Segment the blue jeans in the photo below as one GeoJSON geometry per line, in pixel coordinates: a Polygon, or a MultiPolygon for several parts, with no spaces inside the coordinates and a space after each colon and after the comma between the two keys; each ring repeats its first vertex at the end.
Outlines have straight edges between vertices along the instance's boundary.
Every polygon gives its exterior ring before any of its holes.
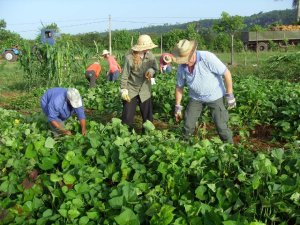
{"type": "Polygon", "coordinates": [[[165,70],[163,68],[163,73],[170,73],[172,70],[172,68],[170,64],[169,66],[167,66],[165,70]]]}
{"type": "Polygon", "coordinates": [[[109,73],[108,76],[108,81],[114,81],[118,79],[119,75],[120,74],[118,70],[113,73],[109,73]]]}

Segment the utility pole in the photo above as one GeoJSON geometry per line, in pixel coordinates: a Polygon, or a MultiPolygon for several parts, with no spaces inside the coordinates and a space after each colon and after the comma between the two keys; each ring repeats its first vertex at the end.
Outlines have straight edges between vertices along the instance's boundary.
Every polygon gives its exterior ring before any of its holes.
{"type": "Polygon", "coordinates": [[[109,15],[109,50],[111,56],[112,54],[111,39],[111,15],[109,15]]]}
{"type": "Polygon", "coordinates": [[[162,48],[163,42],[162,44],[163,41],[162,36],[161,34],[161,47],[160,45],[161,49],[161,55],[162,53],[162,48]]]}

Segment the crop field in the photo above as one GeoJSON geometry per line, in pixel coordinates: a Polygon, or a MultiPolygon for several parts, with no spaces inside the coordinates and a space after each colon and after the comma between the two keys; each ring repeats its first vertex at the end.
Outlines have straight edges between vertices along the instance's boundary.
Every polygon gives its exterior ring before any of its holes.
{"type": "MultiPolygon", "coordinates": [[[[69,224],[162,225],[259,225],[268,224],[281,225],[300,224],[300,71],[300,52],[273,52],[258,59],[255,53],[243,53],[235,55],[236,65],[228,66],[233,75],[233,85],[238,107],[229,111],[230,115],[229,125],[234,135],[234,144],[224,144],[217,135],[208,109],[204,111],[193,138],[187,141],[182,138],[183,122],[175,123],[174,115],[176,71],[175,65],[171,74],[157,74],[156,85],[152,86],[154,122],[144,124],[147,133],[141,134],[142,120],[138,110],[135,120],[134,131],[130,132],[121,122],[122,103],[119,91],[121,81],[113,82],[106,81],[105,71],[107,66],[102,60],[103,70],[94,89],[88,89],[88,84],[84,76],[84,67],[93,60],[82,54],[79,60],[71,57],[80,53],[77,47],[67,46],[61,52],[47,49],[47,64],[31,58],[24,58],[12,63],[0,59],[0,224],[69,224]],[[84,137],[80,133],[80,125],[75,117],[68,119],[66,125],[74,135],[55,138],[48,128],[47,120],[40,109],[39,100],[47,88],[55,86],[76,87],[82,95],[87,119],[87,133],[84,137]]],[[[228,62],[229,54],[218,55],[224,62],[228,62]]],[[[186,106],[188,99],[186,90],[182,105],[186,106]]]]}

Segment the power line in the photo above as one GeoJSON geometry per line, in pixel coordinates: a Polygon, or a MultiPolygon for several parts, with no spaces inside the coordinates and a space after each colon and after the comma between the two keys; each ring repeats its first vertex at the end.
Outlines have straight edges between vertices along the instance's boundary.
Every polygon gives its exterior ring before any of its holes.
{"type": "MultiPolygon", "coordinates": [[[[114,17],[110,22],[119,23],[142,24],[155,25],[159,25],[170,24],[166,21],[162,22],[157,22],[141,21],[137,21],[137,19],[161,19],[165,20],[170,19],[188,19],[193,20],[216,19],[218,18],[209,17],[211,18],[205,17],[169,17],[163,16],[165,17],[114,17]],[[124,19],[135,19],[133,20],[122,20],[124,19]],[[117,19],[119,18],[120,20],[117,19]]],[[[108,19],[106,18],[99,18],[97,19],[79,19],[73,20],[75,19],[69,20],[58,20],[50,22],[48,21],[42,21],[44,23],[48,23],[46,24],[53,23],[63,23],[75,21],[88,21],[90,22],[83,23],[58,26],[60,28],[66,28],[77,27],[95,24],[104,23],[108,23],[108,19]]],[[[14,26],[35,25],[40,25],[41,21],[38,22],[20,23],[11,24],[7,24],[7,26],[14,26]]],[[[18,33],[36,32],[40,30],[38,29],[31,29],[29,30],[28,30],[14,31],[18,33]]]]}
{"type": "MultiPolygon", "coordinates": [[[[90,22],[88,23],[76,24],[61,26],[58,27],[61,28],[75,27],[88,25],[101,23],[103,22],[107,22],[107,20],[103,20],[103,21],[90,22]]],[[[27,32],[38,31],[38,29],[36,30],[29,30],[15,31],[18,32],[22,33],[27,32]]]]}

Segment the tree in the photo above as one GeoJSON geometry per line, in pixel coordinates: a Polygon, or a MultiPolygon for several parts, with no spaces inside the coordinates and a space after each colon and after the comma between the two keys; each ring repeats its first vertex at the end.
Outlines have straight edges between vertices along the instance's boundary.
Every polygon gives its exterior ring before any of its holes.
{"type": "Polygon", "coordinates": [[[163,49],[168,50],[166,51],[171,51],[174,47],[179,41],[180,40],[185,38],[185,31],[180,29],[175,29],[165,34],[164,33],[162,39],[163,43],[163,49]]]}
{"type": "Polygon", "coordinates": [[[213,29],[217,32],[228,33],[231,37],[231,66],[233,63],[233,50],[234,36],[237,32],[242,30],[245,26],[243,19],[241,16],[231,16],[227,13],[226,12],[222,12],[221,17],[221,19],[213,25],[213,29]]]}
{"type": "Polygon", "coordinates": [[[3,19],[1,20],[0,21],[0,51],[3,49],[12,47],[14,45],[20,45],[22,41],[22,39],[20,35],[18,34],[5,29],[6,27],[6,23],[3,19]]]}
{"type": "Polygon", "coordinates": [[[203,50],[205,48],[204,43],[203,37],[199,34],[196,28],[197,24],[195,23],[191,23],[190,25],[189,23],[185,32],[185,38],[189,40],[193,40],[197,41],[198,45],[199,47],[200,45],[203,50]]]}
{"type": "Polygon", "coordinates": [[[300,21],[300,0],[293,0],[293,5],[292,3],[293,7],[294,8],[296,9],[296,21],[299,25],[300,21]]]}
{"type": "MultiPolygon", "coordinates": [[[[295,10],[296,8],[296,23],[300,24],[300,0],[293,0],[292,2],[292,6],[295,10]]],[[[274,0],[277,1],[279,0],[274,0]]]]}
{"type": "Polygon", "coordinates": [[[0,29],[5,29],[6,27],[6,23],[2,18],[0,21],[0,29]]]}

